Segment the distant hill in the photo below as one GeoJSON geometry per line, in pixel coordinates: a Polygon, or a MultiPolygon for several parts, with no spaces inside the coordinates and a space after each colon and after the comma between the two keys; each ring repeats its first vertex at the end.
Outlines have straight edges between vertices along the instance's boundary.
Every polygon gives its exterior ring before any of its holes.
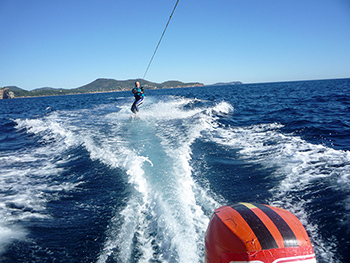
{"type": "Polygon", "coordinates": [[[75,89],[76,91],[81,92],[90,92],[113,91],[120,91],[131,90],[134,85],[135,81],[139,81],[144,88],[151,89],[177,88],[186,87],[200,86],[204,86],[204,84],[196,82],[194,83],[185,83],[178,81],[169,81],[161,83],[156,83],[140,79],[118,80],[110,79],[98,79],[90,83],[81,87],[75,89]]]}
{"type": "MultiPolygon", "coordinates": [[[[122,80],[106,79],[100,78],[88,84],[74,89],[76,91],[80,93],[93,92],[114,91],[120,91],[127,90],[127,89],[131,90],[136,80],[126,80],[120,81],[122,80]]],[[[143,83],[141,80],[140,83],[141,81],[143,85],[143,83]]]]}
{"type": "Polygon", "coordinates": [[[238,85],[243,84],[242,82],[238,81],[235,81],[231,82],[221,82],[209,85],[207,86],[217,86],[232,85],[238,85]]]}
{"type": "Polygon", "coordinates": [[[159,83],[159,88],[175,88],[188,87],[205,86],[201,83],[194,82],[190,83],[185,83],[178,81],[167,81],[160,84],[159,83]]]}
{"type": "Polygon", "coordinates": [[[38,88],[31,91],[36,91],[51,90],[57,90],[57,89],[50,87],[41,87],[43,88],[38,88]]]}
{"type": "Polygon", "coordinates": [[[122,91],[131,90],[134,86],[135,81],[139,81],[145,89],[156,89],[175,88],[179,88],[200,86],[204,86],[204,84],[197,82],[188,83],[184,83],[179,81],[168,81],[161,83],[156,83],[140,79],[119,80],[99,78],[92,82],[83,86],[76,88],[70,89],[54,88],[48,87],[38,88],[31,91],[27,91],[22,89],[15,86],[9,86],[3,88],[8,88],[13,91],[16,97],[24,97],[47,96],[77,94],[89,93],[106,92],[122,91]]]}
{"type": "Polygon", "coordinates": [[[8,88],[13,91],[26,91],[16,86],[8,86],[3,88],[8,88]]]}
{"type": "Polygon", "coordinates": [[[3,87],[3,89],[8,88],[12,91],[14,92],[15,97],[25,97],[30,96],[30,91],[25,90],[20,88],[16,86],[5,86],[7,87],[3,87]]]}

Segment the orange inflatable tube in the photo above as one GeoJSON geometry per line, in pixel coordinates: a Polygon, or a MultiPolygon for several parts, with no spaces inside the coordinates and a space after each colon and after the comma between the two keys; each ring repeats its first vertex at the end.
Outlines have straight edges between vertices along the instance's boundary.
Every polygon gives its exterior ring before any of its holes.
{"type": "Polygon", "coordinates": [[[232,206],[224,206],[217,209],[212,216],[206,233],[205,242],[205,263],[230,263],[243,262],[266,263],[289,263],[293,262],[316,263],[315,255],[309,238],[301,222],[290,212],[277,207],[259,204],[239,203],[232,206]]]}

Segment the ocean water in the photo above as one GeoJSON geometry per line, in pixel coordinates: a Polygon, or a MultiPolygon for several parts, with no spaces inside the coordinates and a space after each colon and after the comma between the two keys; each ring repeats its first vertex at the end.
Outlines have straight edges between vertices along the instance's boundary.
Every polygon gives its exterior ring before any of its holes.
{"type": "Polygon", "coordinates": [[[131,92],[108,93],[20,99],[0,101],[0,262],[204,262],[204,235],[214,208],[239,202],[253,202],[279,206],[292,212],[300,219],[309,235],[319,263],[338,262],[350,262],[350,79],[331,80],[190,88],[146,91],[146,98],[137,118],[131,118],[130,108],[133,101],[131,92]]]}

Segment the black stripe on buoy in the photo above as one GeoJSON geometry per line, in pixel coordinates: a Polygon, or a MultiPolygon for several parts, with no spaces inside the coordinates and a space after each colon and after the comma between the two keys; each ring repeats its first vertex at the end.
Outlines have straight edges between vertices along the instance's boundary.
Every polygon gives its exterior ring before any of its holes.
{"type": "Polygon", "coordinates": [[[279,231],[283,238],[285,247],[298,247],[299,245],[298,241],[293,231],[292,230],[282,217],[275,211],[269,207],[265,205],[259,204],[252,204],[255,206],[265,213],[271,220],[275,225],[279,231]]]}
{"type": "Polygon", "coordinates": [[[244,205],[240,204],[236,204],[231,207],[234,209],[241,215],[248,224],[258,239],[263,250],[268,249],[278,248],[277,244],[274,238],[265,225],[257,215],[250,209],[244,205]]]}

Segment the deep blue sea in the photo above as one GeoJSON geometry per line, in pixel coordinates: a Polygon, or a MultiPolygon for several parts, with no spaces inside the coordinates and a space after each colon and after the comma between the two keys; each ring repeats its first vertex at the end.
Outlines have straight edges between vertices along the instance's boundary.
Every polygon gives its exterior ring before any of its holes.
{"type": "Polygon", "coordinates": [[[318,263],[350,262],[350,79],[216,86],[146,91],[146,98],[137,118],[131,118],[132,92],[125,92],[0,100],[0,262],[99,262],[204,262],[204,236],[210,218],[215,208],[240,202],[253,202],[278,206],[294,213],[304,225],[313,245],[318,263]]]}

